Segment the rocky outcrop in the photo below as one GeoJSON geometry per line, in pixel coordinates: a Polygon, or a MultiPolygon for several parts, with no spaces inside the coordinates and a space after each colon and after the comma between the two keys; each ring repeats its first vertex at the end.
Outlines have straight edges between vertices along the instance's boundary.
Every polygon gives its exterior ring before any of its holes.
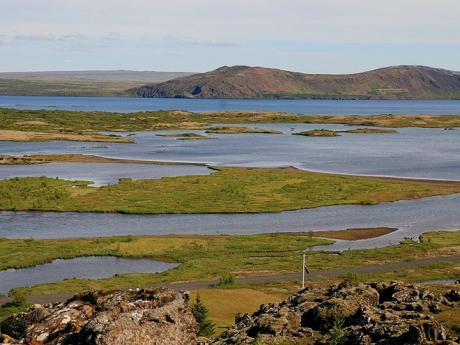
{"type": "Polygon", "coordinates": [[[460,73],[446,70],[421,66],[396,66],[360,73],[344,75],[320,74],[306,74],[260,67],[238,66],[229,67],[225,66],[213,71],[197,74],[152,85],[147,85],[137,89],[137,95],[143,97],[194,98],[270,98],[331,99],[460,99],[460,73]]]}
{"type": "Polygon", "coordinates": [[[6,344],[55,345],[134,345],[138,344],[167,345],[191,345],[197,343],[197,336],[198,326],[187,305],[188,294],[174,292],[167,290],[138,290],[107,292],[94,292],[78,295],[64,303],[42,306],[37,304],[25,312],[11,317],[1,323],[1,331],[3,335],[0,343],[6,344]]]}
{"type": "Polygon", "coordinates": [[[274,345],[331,345],[418,345],[423,344],[458,345],[459,339],[448,335],[446,329],[434,316],[442,310],[460,305],[460,293],[454,288],[443,295],[435,295],[423,286],[405,284],[401,282],[363,284],[346,282],[327,288],[303,290],[280,303],[263,305],[253,315],[237,314],[235,325],[213,341],[196,337],[199,327],[188,306],[188,294],[175,292],[166,289],[152,290],[135,290],[108,292],[94,292],[78,295],[64,303],[48,305],[35,305],[25,312],[12,316],[1,323],[0,344],[49,345],[202,345],[251,345],[255,344],[274,345]]]}
{"type": "Polygon", "coordinates": [[[251,345],[256,343],[265,344],[320,344],[368,345],[375,344],[383,345],[414,344],[457,344],[458,339],[449,338],[444,327],[432,315],[437,313],[443,308],[448,308],[457,298],[459,292],[451,291],[445,296],[436,296],[424,287],[395,282],[390,284],[377,283],[371,284],[355,284],[347,282],[326,289],[306,289],[280,303],[263,305],[253,315],[237,314],[235,326],[227,331],[214,341],[213,345],[251,345]]]}

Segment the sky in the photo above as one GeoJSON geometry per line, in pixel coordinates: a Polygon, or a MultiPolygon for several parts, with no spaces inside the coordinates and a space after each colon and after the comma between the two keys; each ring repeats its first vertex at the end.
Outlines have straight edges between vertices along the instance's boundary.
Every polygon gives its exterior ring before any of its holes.
{"type": "Polygon", "coordinates": [[[425,65],[460,71],[460,0],[209,0],[0,0],[0,71],[79,70],[107,70],[116,69],[201,72],[227,65],[246,65],[278,68],[308,73],[352,73],[386,66],[406,64],[425,65]]]}

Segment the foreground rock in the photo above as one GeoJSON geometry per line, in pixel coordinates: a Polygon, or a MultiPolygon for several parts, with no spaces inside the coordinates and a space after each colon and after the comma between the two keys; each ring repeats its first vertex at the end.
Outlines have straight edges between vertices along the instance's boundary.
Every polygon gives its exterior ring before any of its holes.
{"type": "Polygon", "coordinates": [[[455,345],[459,339],[449,338],[444,327],[431,315],[451,306],[457,298],[459,292],[451,291],[445,296],[436,296],[424,287],[404,284],[396,282],[389,284],[376,283],[370,284],[355,284],[347,282],[326,289],[306,289],[278,304],[262,305],[259,310],[251,316],[247,314],[241,314],[236,316],[236,325],[220,336],[213,344],[217,345],[284,344],[342,344],[352,345],[389,344],[393,345],[404,344],[438,344],[455,345]]]}
{"type": "Polygon", "coordinates": [[[0,344],[23,344],[40,345],[44,344],[79,345],[87,344],[92,345],[135,345],[139,344],[170,345],[188,345],[197,343],[197,336],[198,326],[187,305],[188,297],[187,293],[178,293],[163,289],[164,290],[136,290],[112,292],[95,292],[78,295],[64,303],[43,306],[37,305],[31,308],[27,312],[18,314],[7,319],[1,323],[1,331],[5,334],[0,344]]]}

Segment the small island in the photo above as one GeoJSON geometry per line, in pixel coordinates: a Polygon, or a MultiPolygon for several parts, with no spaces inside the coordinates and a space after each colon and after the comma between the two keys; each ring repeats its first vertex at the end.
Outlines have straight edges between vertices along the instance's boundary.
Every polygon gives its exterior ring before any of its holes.
{"type": "Polygon", "coordinates": [[[395,134],[400,133],[396,130],[391,129],[369,128],[357,128],[357,129],[338,131],[326,129],[316,129],[295,133],[292,135],[297,135],[315,137],[336,137],[341,136],[341,133],[352,134],[395,134]]]}
{"type": "Polygon", "coordinates": [[[134,143],[134,140],[113,134],[106,135],[93,132],[76,132],[78,133],[71,132],[67,133],[55,132],[39,132],[16,130],[0,130],[0,141],[5,141],[26,142],[30,141],[34,142],[59,141],[95,142],[124,143],[134,143]]]}
{"type": "Polygon", "coordinates": [[[295,135],[306,136],[313,137],[336,137],[340,136],[339,132],[337,131],[330,130],[326,129],[313,129],[315,130],[311,130],[295,133],[292,134],[295,135]]]}
{"type": "Polygon", "coordinates": [[[339,131],[342,133],[361,134],[396,134],[400,133],[396,130],[392,129],[371,128],[370,128],[358,128],[356,129],[343,131],[339,131]]]}
{"type": "Polygon", "coordinates": [[[218,139],[215,137],[210,136],[194,133],[169,133],[167,134],[157,134],[157,136],[164,137],[168,137],[175,138],[178,140],[194,140],[213,139],[218,139]]]}
{"type": "Polygon", "coordinates": [[[206,133],[221,134],[252,134],[282,134],[282,132],[274,130],[263,129],[253,128],[234,126],[219,126],[215,127],[211,127],[206,130],[206,133]]]}

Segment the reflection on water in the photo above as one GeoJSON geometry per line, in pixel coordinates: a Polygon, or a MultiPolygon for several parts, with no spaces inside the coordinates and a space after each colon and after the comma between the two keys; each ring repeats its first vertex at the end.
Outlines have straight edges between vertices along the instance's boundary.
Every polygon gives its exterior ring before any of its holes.
{"type": "Polygon", "coordinates": [[[65,179],[94,181],[93,187],[117,183],[121,177],[136,179],[158,179],[162,177],[173,176],[196,175],[207,175],[213,171],[204,166],[184,165],[166,165],[144,164],[96,163],[53,163],[49,164],[13,165],[0,165],[0,179],[7,179],[15,177],[46,176],[53,178],[57,177],[65,179]]]}
{"type": "Polygon", "coordinates": [[[111,277],[116,274],[140,272],[147,273],[153,273],[162,272],[177,266],[177,264],[166,263],[145,259],[130,259],[104,256],[99,257],[84,257],[65,260],[54,260],[53,262],[29,268],[21,269],[11,269],[0,272],[0,293],[6,293],[13,288],[31,286],[38,284],[62,280],[68,278],[94,279],[111,277]]]}

